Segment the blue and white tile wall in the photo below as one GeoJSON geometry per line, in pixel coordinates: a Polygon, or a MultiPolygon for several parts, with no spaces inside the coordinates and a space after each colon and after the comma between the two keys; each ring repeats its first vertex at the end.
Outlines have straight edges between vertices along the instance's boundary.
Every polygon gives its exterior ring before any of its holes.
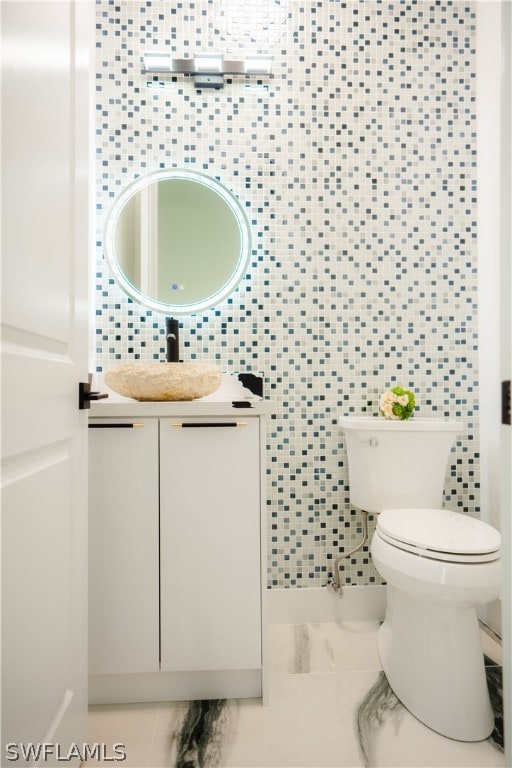
{"type": "MultiPolygon", "coordinates": [[[[172,166],[198,169],[220,179],[242,202],[253,225],[252,268],[235,294],[216,309],[182,319],[183,358],[217,363],[226,371],[263,371],[266,393],[276,404],[268,432],[268,585],[278,587],[316,587],[325,583],[335,555],[359,542],[362,526],[361,514],[349,506],[346,456],[337,418],[340,413],[377,413],[379,393],[397,383],[415,390],[420,414],[462,418],[466,429],[454,453],[446,494],[452,508],[478,515],[476,198],[474,14],[469,3],[445,1],[305,0],[159,0],[119,1],[99,0],[97,7],[96,141],[97,153],[97,242],[95,354],[98,372],[122,361],[165,359],[164,319],[125,298],[112,280],[103,258],[102,229],[106,212],[119,191],[142,173],[172,166]],[[274,75],[261,81],[232,78],[221,91],[197,91],[185,77],[149,77],[142,72],[141,52],[165,48],[179,58],[210,50],[238,56],[248,51],[274,55],[274,75]]],[[[344,580],[351,585],[379,582],[367,548],[345,564],[344,580]]]]}

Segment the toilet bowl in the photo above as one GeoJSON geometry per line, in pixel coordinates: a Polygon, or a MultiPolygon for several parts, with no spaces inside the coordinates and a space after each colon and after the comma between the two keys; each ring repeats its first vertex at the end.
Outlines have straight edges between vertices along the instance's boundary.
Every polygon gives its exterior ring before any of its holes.
{"type": "Polygon", "coordinates": [[[371,547],[372,558],[378,571],[387,583],[386,618],[378,633],[378,650],[389,684],[402,703],[420,720],[437,732],[452,738],[467,741],[477,741],[487,738],[493,730],[494,719],[489,699],[479,627],[475,607],[495,599],[499,594],[501,579],[499,533],[485,523],[445,509],[383,510],[379,516],[371,547]],[[457,531],[461,540],[454,540],[457,531]]]}
{"type": "Polygon", "coordinates": [[[340,421],[346,435],[351,501],[362,509],[378,514],[371,552],[375,567],[387,584],[386,615],[378,634],[378,652],[389,684],[406,708],[427,726],[448,737],[464,741],[478,741],[487,738],[493,730],[494,720],[488,692],[476,607],[498,598],[501,583],[500,534],[492,527],[467,515],[441,508],[443,485],[450,448],[460,429],[460,424],[430,420],[411,422],[391,422],[370,418],[343,417],[340,421]],[[398,460],[402,471],[395,472],[398,460]]]}

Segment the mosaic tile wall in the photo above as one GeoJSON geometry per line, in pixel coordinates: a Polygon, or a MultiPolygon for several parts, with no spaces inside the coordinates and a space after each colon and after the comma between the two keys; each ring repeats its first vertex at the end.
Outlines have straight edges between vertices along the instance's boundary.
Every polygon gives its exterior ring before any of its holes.
{"type": "MultiPolygon", "coordinates": [[[[474,17],[469,3],[308,0],[219,0],[114,2],[99,0],[97,7],[97,237],[95,358],[99,372],[121,361],[165,359],[164,318],[126,299],[113,281],[103,260],[102,229],[106,212],[119,191],[142,173],[173,166],[202,170],[222,181],[242,201],[252,225],[253,247],[251,268],[236,293],[216,309],[181,320],[182,359],[218,363],[226,372],[264,372],[266,393],[276,404],[268,432],[268,584],[272,587],[317,587],[326,583],[334,557],[359,543],[363,516],[349,504],[346,453],[336,420],[340,413],[376,414],[380,392],[397,383],[416,391],[420,414],[463,418],[466,428],[453,454],[445,495],[454,509],[478,515],[476,204],[474,17]],[[181,76],[148,76],[142,73],[141,52],[165,48],[179,58],[211,50],[238,57],[245,52],[271,52],[274,57],[273,76],[261,79],[229,78],[223,90],[195,90],[192,81],[181,76]]],[[[379,583],[367,547],[345,563],[341,577],[348,584],[379,583]]]]}

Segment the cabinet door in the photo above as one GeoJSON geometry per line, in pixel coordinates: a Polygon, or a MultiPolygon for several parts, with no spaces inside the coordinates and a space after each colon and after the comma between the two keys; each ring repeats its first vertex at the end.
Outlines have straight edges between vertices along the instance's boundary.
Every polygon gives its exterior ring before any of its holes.
{"type": "Polygon", "coordinates": [[[210,419],[161,420],[161,668],[170,671],[192,670],[253,669],[261,667],[260,489],[259,418],[242,418],[237,420],[242,426],[226,426],[226,420],[210,419]]]}
{"type": "Polygon", "coordinates": [[[91,419],[89,434],[89,674],[103,674],[158,671],[159,667],[159,562],[158,521],[159,509],[158,486],[158,420],[91,419]]]}

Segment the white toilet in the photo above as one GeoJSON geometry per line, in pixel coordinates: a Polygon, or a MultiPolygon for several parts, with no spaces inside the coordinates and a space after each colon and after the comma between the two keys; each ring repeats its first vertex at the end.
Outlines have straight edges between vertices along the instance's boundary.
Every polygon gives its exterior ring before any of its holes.
{"type": "Polygon", "coordinates": [[[430,728],[448,737],[464,741],[478,741],[487,738],[493,730],[494,718],[489,699],[476,608],[499,597],[501,583],[500,534],[489,525],[466,515],[441,508],[446,470],[451,447],[462,425],[455,422],[415,418],[408,421],[392,421],[371,417],[341,417],[339,422],[345,434],[349,469],[350,499],[353,505],[370,513],[380,513],[370,548],[375,567],[387,584],[386,618],[378,633],[378,650],[385,674],[393,691],[409,711],[430,728]]]}

